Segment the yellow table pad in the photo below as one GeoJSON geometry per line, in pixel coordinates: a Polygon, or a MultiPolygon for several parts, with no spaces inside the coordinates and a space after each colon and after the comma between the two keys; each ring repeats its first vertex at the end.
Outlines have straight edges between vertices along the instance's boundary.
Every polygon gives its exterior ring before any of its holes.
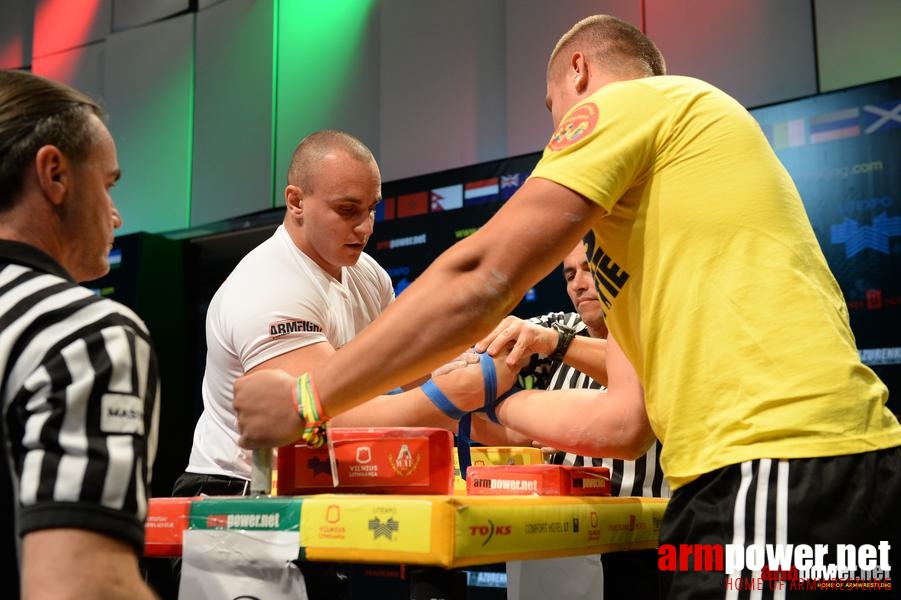
{"type": "Polygon", "coordinates": [[[302,497],[300,532],[301,557],[309,560],[436,565],[448,568],[517,560],[556,557],[656,547],[666,500],[646,498],[517,496],[398,496],[325,494],[302,497]]]}

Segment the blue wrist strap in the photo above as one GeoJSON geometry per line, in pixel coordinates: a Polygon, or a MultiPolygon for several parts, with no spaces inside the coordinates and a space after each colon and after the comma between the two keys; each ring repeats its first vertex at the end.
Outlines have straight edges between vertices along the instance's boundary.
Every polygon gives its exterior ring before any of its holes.
{"type": "Polygon", "coordinates": [[[485,411],[490,419],[495,423],[500,424],[500,422],[496,414],[496,408],[506,399],[519,392],[524,390],[520,387],[515,385],[506,392],[497,398],[497,399],[491,406],[486,408],[485,411]]]}
{"type": "Polygon", "coordinates": [[[466,413],[454,405],[447,397],[437,386],[432,379],[428,379],[421,387],[421,389],[434,405],[447,416],[452,419],[457,420],[466,414],[466,413]]]}
{"type": "Polygon", "coordinates": [[[457,450],[458,460],[461,476],[464,481],[466,480],[466,472],[471,463],[471,456],[470,451],[471,441],[470,437],[471,423],[471,414],[467,413],[460,420],[458,424],[457,435],[457,450]]]}
{"type": "MultiPolygon", "coordinates": [[[[496,371],[492,357],[486,353],[481,353],[479,357],[484,383],[484,405],[476,412],[486,412],[491,420],[498,423],[494,408],[497,391],[497,378],[496,371]]],[[[471,464],[470,448],[471,444],[471,414],[466,414],[459,420],[457,435],[457,449],[461,476],[465,481],[466,471],[471,464]]]]}
{"type": "Polygon", "coordinates": [[[486,353],[481,353],[479,357],[483,375],[484,383],[484,409],[492,405],[497,396],[497,378],[496,371],[492,357],[486,353]]]}
{"type": "Polygon", "coordinates": [[[484,381],[484,406],[477,411],[486,413],[490,420],[495,423],[500,424],[495,411],[497,392],[497,379],[496,370],[493,360],[487,353],[480,354],[480,365],[482,369],[484,381]]]}

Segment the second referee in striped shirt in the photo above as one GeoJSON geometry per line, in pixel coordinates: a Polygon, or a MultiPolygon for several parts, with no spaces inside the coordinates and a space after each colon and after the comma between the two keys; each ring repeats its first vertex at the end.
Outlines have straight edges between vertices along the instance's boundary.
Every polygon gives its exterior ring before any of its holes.
{"type": "MultiPolygon", "coordinates": [[[[590,389],[605,390],[606,377],[604,345],[599,342],[608,336],[603,312],[583,246],[580,242],[563,261],[563,272],[568,294],[577,312],[554,312],[524,321],[511,317],[505,320],[506,326],[520,329],[518,342],[527,345],[535,352],[529,365],[520,372],[521,386],[553,390],[568,389],[590,389]]],[[[610,468],[612,495],[620,496],[670,497],[670,491],[658,462],[661,445],[659,440],[645,455],[633,461],[598,457],[588,457],[555,451],[550,461],[560,464],[604,466],[610,468]]],[[[603,569],[603,596],[599,590],[591,590],[590,598],[643,597],[638,588],[655,597],[657,593],[657,554],[655,550],[606,553],[600,558],[603,569]]],[[[548,585],[548,576],[569,578],[577,575],[555,560],[552,570],[538,572],[532,567],[522,570],[519,589],[526,590],[548,585]],[[525,581],[535,576],[541,580],[525,581]]],[[[584,561],[574,561],[573,569],[584,568],[584,561]]]]}

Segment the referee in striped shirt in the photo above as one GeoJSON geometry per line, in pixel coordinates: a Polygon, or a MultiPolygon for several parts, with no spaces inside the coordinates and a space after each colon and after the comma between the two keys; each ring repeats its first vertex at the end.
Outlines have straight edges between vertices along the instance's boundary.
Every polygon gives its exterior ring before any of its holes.
{"type": "Polygon", "coordinates": [[[139,572],[150,474],[156,446],[159,398],[156,360],[147,328],[132,311],[77,284],[103,276],[109,269],[108,256],[120,218],[108,193],[120,175],[115,145],[101,118],[103,114],[96,102],[69,87],[24,72],[4,70],[0,72],[0,397],[3,406],[0,439],[6,454],[3,462],[12,496],[19,548],[21,596],[36,598],[127,598],[136,600],[156,597],[139,572]]]}
{"type": "MultiPolygon", "coordinates": [[[[605,389],[606,373],[604,366],[606,325],[583,244],[579,243],[563,261],[563,274],[566,281],[567,293],[578,313],[555,312],[523,321],[509,316],[505,321],[505,328],[519,328],[517,342],[528,346],[533,353],[531,363],[520,374],[520,383],[524,386],[551,390],[570,389],[605,389]]],[[[612,496],[670,497],[670,490],[663,476],[658,457],[661,446],[659,441],[644,455],[635,461],[581,456],[556,451],[550,460],[557,464],[604,466],[610,468],[612,496]]],[[[601,558],[603,567],[604,593],[592,597],[619,598],[657,597],[657,553],[654,549],[603,554],[601,558]]]]}

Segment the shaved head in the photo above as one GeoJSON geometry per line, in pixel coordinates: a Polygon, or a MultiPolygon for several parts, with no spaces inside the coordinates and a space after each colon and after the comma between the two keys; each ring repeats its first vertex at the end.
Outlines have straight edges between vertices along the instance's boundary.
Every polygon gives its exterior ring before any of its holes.
{"type": "Polygon", "coordinates": [[[610,15],[595,15],[581,20],[560,38],[550,56],[547,69],[548,81],[552,80],[565,66],[564,61],[557,59],[575,51],[580,51],[609,72],[631,78],[646,77],[665,74],[666,70],[664,58],[654,43],[638,29],[626,22],[610,15]]]}
{"type": "Polygon", "coordinates": [[[352,158],[365,163],[375,162],[375,158],[367,146],[354,136],[340,131],[332,130],[324,130],[310,134],[301,141],[294,151],[288,171],[288,184],[299,186],[305,193],[311,193],[320,162],[325,156],[339,152],[345,153],[352,158]]]}

